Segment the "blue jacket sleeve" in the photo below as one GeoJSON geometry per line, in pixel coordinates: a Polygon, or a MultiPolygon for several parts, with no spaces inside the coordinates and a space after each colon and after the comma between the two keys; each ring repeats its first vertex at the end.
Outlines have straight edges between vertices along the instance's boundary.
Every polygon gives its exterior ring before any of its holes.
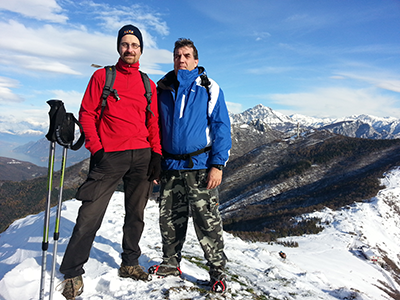
{"type": "Polygon", "coordinates": [[[224,95],[222,90],[218,86],[218,92],[216,97],[214,96],[215,94],[213,85],[217,85],[213,82],[210,90],[211,92],[211,99],[209,104],[210,122],[212,138],[212,144],[211,157],[210,164],[214,164],[225,165],[229,158],[230,150],[232,145],[231,136],[231,131],[230,120],[228,110],[224,99],[224,95]]]}

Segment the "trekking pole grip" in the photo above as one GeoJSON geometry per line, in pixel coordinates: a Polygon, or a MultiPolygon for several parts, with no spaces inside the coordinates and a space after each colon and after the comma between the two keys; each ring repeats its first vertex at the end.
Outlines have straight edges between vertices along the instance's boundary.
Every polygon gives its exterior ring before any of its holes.
{"type": "Polygon", "coordinates": [[[63,108],[65,111],[64,104],[61,100],[53,99],[46,102],[50,105],[49,118],[49,130],[47,134],[46,133],[46,137],[49,141],[54,142],[56,141],[56,132],[57,122],[60,122],[57,118],[59,109],[63,108]]]}

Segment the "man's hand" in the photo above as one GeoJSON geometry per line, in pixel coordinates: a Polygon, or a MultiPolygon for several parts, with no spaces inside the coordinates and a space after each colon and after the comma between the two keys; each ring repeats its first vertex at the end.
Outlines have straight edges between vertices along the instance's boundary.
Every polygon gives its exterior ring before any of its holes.
{"type": "Polygon", "coordinates": [[[222,170],[220,170],[212,166],[208,174],[207,183],[207,189],[212,189],[217,187],[221,184],[222,178],[222,170]]]}
{"type": "Polygon", "coordinates": [[[155,152],[151,151],[151,158],[148,169],[147,176],[149,176],[149,181],[153,181],[155,184],[155,181],[159,179],[161,170],[161,155],[155,152]]]}

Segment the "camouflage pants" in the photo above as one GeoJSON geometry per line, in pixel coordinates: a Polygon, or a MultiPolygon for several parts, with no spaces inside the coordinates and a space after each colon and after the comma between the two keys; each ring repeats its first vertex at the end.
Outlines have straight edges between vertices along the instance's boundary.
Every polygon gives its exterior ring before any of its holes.
{"type": "Polygon", "coordinates": [[[192,216],[196,234],[202,248],[210,270],[223,270],[226,263],[226,257],[223,250],[224,249],[222,222],[218,208],[218,189],[206,190],[208,170],[178,171],[173,170],[171,171],[164,171],[161,175],[160,202],[160,224],[163,246],[163,263],[175,266],[179,266],[181,259],[181,253],[183,245],[185,241],[189,216],[192,216]]]}

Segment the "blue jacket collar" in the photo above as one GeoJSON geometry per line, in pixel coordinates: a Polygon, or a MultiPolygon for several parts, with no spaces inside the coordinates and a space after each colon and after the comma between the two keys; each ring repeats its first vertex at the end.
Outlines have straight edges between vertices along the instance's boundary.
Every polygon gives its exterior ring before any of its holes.
{"type": "Polygon", "coordinates": [[[179,86],[185,86],[189,85],[196,80],[196,78],[205,73],[205,68],[200,66],[191,71],[185,70],[179,70],[178,72],[178,76],[176,76],[174,71],[169,72],[162,78],[157,82],[158,87],[163,90],[174,90],[179,86]]]}

